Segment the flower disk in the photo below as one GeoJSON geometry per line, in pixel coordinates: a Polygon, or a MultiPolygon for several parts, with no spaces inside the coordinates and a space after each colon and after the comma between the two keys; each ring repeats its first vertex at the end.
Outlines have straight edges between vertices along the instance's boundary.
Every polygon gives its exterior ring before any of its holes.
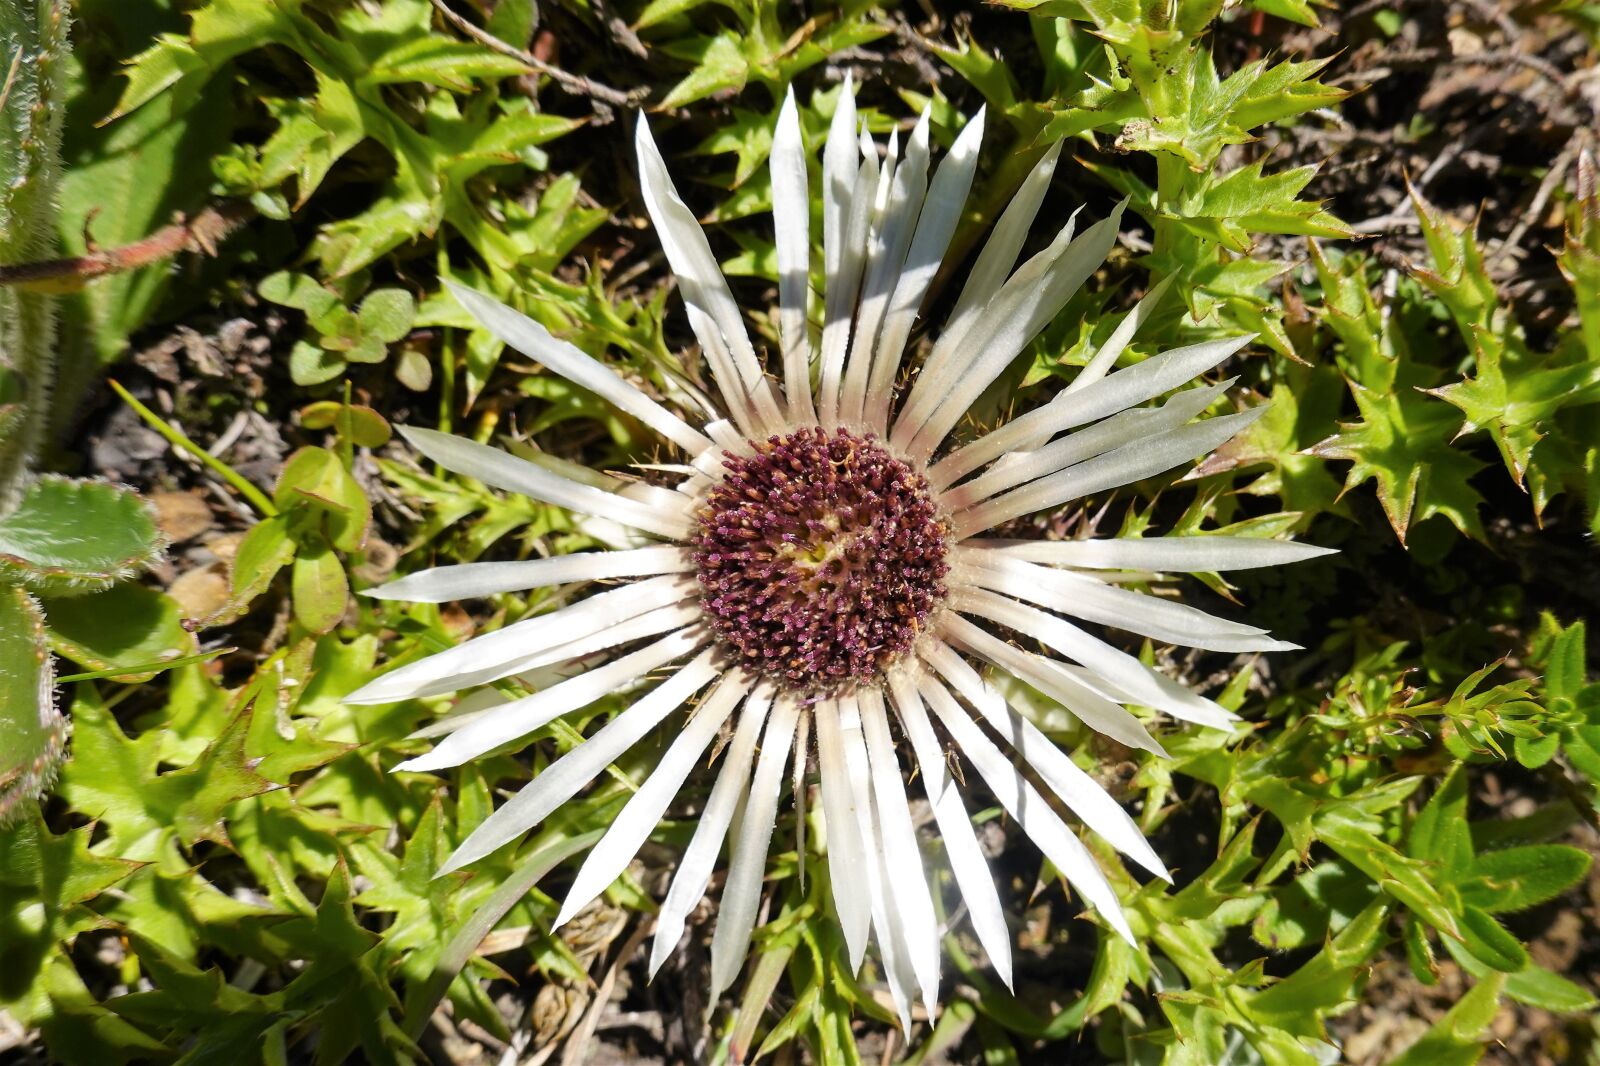
{"type": "Polygon", "coordinates": [[[705,497],[692,542],[707,620],[745,666],[805,691],[824,691],[853,682],[871,682],[913,643],[927,618],[945,595],[948,531],[923,476],[885,450],[871,435],[857,436],[841,428],[831,437],[820,428],[802,428],[788,435],[752,443],[756,453],[747,457],[724,453],[725,478],[705,497]]]}

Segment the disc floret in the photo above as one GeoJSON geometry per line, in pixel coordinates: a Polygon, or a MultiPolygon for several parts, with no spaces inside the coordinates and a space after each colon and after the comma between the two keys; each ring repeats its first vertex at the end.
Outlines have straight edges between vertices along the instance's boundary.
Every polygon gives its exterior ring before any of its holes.
{"type": "Polygon", "coordinates": [[[725,477],[706,494],[692,543],[707,621],[742,664],[796,688],[817,692],[875,679],[912,645],[946,592],[948,528],[932,498],[926,479],[871,436],[808,427],[752,444],[752,455],[724,454],[725,477]]]}

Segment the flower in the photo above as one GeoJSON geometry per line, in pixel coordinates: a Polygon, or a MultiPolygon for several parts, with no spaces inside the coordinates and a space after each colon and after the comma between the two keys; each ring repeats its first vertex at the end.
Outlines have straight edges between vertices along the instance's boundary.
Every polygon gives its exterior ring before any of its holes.
{"type": "Polygon", "coordinates": [[[1115,241],[1122,208],[1077,236],[1070,220],[1046,248],[1013,270],[1057,163],[1059,143],[1037,164],[993,230],[931,352],[895,408],[905,342],[968,196],[985,121],[980,110],[931,174],[927,111],[901,149],[892,132],[883,158],[859,126],[848,79],[823,149],[824,322],[815,340],[807,323],[810,242],[807,161],[792,91],[781,110],[771,149],[783,384],[768,376],[703,231],[678,196],[643,117],[636,127],[641,187],[722,403],[697,426],[527,317],[470,288],[449,286],[462,306],[509,345],[638,419],[683,453],[675,487],[615,480],[581,482],[494,448],[426,429],[402,431],[418,451],[447,469],[644,535],[640,546],[525,561],[451,565],[410,575],[373,592],[383,598],[437,602],[572,582],[629,581],[381,675],[348,699],[361,704],[431,696],[604,653],[609,660],[521,698],[456,714],[424,732],[445,739],[398,770],[450,768],[512,743],[609,693],[630,692],[631,705],[533,779],[472,832],[443,868],[456,871],[513,840],[556,810],[640,739],[694,702],[663,757],[587,857],[555,923],[562,925],[621,874],[704,754],[732,723],[713,786],[658,917],[652,974],[679,941],[742,804],[711,952],[714,995],[731,985],[748,950],[787,760],[808,758],[814,729],[832,895],[852,965],[860,966],[872,928],[903,1021],[915,988],[932,1011],[941,956],[937,920],[910,812],[893,719],[910,748],[975,934],[1009,985],[1011,944],[1001,904],[944,750],[946,737],[1031,839],[1115,931],[1132,940],[1115,892],[1081,840],[995,741],[998,734],[1078,820],[1157,877],[1171,877],[1130,816],[1014,705],[1022,686],[991,686],[974,662],[1021,680],[1121,744],[1165,754],[1128,703],[1206,726],[1229,728],[1234,715],[1082,628],[1084,621],[1187,647],[1240,652],[1288,649],[1261,630],[1121,586],[1155,572],[1207,572],[1282,564],[1323,553],[1303,544],[1217,536],[1029,541],[985,535],[1013,520],[1155,475],[1210,451],[1254,421],[1261,409],[1195,421],[1231,382],[1181,391],[1157,408],[1139,406],[1218,366],[1251,338],[1197,343],[1110,371],[1167,286],[1157,285],[1054,400],[940,456],[940,447],[972,405],[1101,263],[1115,241]],[[995,632],[1020,634],[1062,658],[1025,650],[995,632]]]}

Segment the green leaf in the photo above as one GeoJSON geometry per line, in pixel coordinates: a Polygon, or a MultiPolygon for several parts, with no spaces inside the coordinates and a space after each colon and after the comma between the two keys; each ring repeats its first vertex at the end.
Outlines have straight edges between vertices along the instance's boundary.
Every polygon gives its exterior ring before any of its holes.
{"type": "Polygon", "coordinates": [[[1576,700],[1584,687],[1586,672],[1586,627],[1584,622],[1579,621],[1561,631],[1551,645],[1545,665],[1546,689],[1552,700],[1561,699],[1576,700]]]}
{"type": "MultiPolygon", "coordinates": [[[[127,582],[97,593],[64,597],[43,597],[51,644],[58,654],[90,670],[131,667],[183,657],[196,653],[195,638],[185,625],[181,610],[172,598],[154,589],[127,582]]],[[[130,683],[149,679],[150,673],[117,674],[119,680],[130,683]]]]}
{"type": "Polygon", "coordinates": [[[185,1061],[193,1063],[258,1061],[268,1030],[286,1014],[282,991],[260,995],[232,986],[217,967],[202,970],[147,936],[133,934],[128,937],[130,947],[147,973],[151,987],[113,999],[109,1006],[123,1017],[149,1027],[193,1035],[194,1039],[185,1042],[185,1061]]]}
{"type": "Polygon", "coordinates": [[[1461,883],[1463,900],[1490,913],[1501,913],[1526,909],[1553,898],[1581,881],[1588,871],[1592,862],[1591,856],[1578,848],[1556,844],[1508,848],[1486,852],[1476,857],[1471,866],[1471,880],[1461,883]]]}
{"type": "Polygon", "coordinates": [[[1516,759],[1523,766],[1530,769],[1535,769],[1544,765],[1552,759],[1561,747],[1561,736],[1559,732],[1552,732],[1537,738],[1515,737],[1513,747],[1516,759]]]}
{"type": "Polygon", "coordinates": [[[1314,1031],[1316,1010],[1336,1007],[1348,998],[1355,973],[1368,964],[1372,954],[1383,941],[1387,906],[1386,901],[1376,900],[1356,917],[1315,956],[1286,978],[1249,997],[1250,1015],[1281,1027],[1304,1026],[1308,1036],[1314,1031]]]}
{"type": "Polygon", "coordinates": [[[1459,916],[1459,926],[1464,947],[1476,958],[1497,970],[1507,973],[1513,973],[1525,967],[1529,961],[1526,950],[1503,926],[1484,910],[1468,905],[1459,916]]]}
{"type": "Polygon", "coordinates": [[[98,696],[82,685],[74,709],[73,759],[62,771],[60,790],[76,810],[105,823],[108,851],[140,861],[158,859],[165,844],[174,838],[189,846],[202,839],[228,845],[225,812],[237,801],[278,787],[254,771],[245,750],[249,713],[235,714],[221,732],[192,763],[167,773],[159,773],[163,736],[155,729],[130,740],[98,696]]]}
{"type": "Polygon", "coordinates": [[[1399,390],[1384,393],[1352,381],[1350,387],[1362,420],[1345,426],[1342,432],[1315,446],[1314,455],[1353,462],[1344,484],[1347,490],[1374,479],[1379,500],[1398,538],[1404,543],[1410,527],[1436,515],[1443,515],[1462,532],[1479,539],[1485,537],[1478,511],[1484,499],[1469,482],[1485,465],[1450,443],[1461,429],[1461,417],[1451,409],[1399,390]]]}
{"type": "Polygon", "coordinates": [[[646,29],[675,18],[697,8],[719,0],[650,0],[639,14],[633,25],[636,30],[646,29]]]}
{"type": "Polygon", "coordinates": [[[1475,373],[1462,381],[1427,391],[1462,410],[1469,429],[1486,429],[1497,446],[1510,474],[1519,485],[1525,482],[1536,446],[1553,427],[1553,420],[1562,407],[1587,405],[1600,397],[1600,364],[1588,359],[1567,365],[1552,365],[1554,360],[1537,358],[1527,351],[1519,334],[1508,324],[1502,324],[1503,334],[1474,330],[1473,339],[1476,354],[1475,373]]]}
{"type": "Polygon", "coordinates": [[[473,91],[473,81],[532,73],[532,69],[520,60],[492,51],[479,44],[453,40],[435,35],[413,37],[386,52],[373,64],[364,80],[374,84],[420,82],[463,93],[473,91]]]}
{"type": "Polygon", "coordinates": [[[304,311],[312,319],[320,318],[339,308],[341,304],[339,296],[308,275],[282,270],[269,275],[258,284],[257,291],[265,299],[280,305],[304,311]]]}
{"type": "Polygon", "coordinates": [[[292,599],[295,617],[310,632],[321,635],[329,632],[342,620],[348,604],[349,588],[343,565],[325,539],[315,535],[302,544],[294,559],[291,574],[292,599]]]}
{"type": "Polygon", "coordinates": [[[182,82],[187,92],[196,92],[224,63],[243,52],[270,42],[286,29],[281,11],[298,9],[302,0],[284,0],[271,4],[260,4],[252,0],[215,0],[195,13],[189,35],[162,34],[151,47],[133,59],[127,72],[128,83],[111,118],[118,118],[138,108],[182,82]]]}
{"type": "Polygon", "coordinates": [[[407,347],[400,351],[395,367],[395,375],[402,385],[415,392],[425,392],[432,384],[432,365],[427,356],[414,348],[407,347]]]}
{"type": "Polygon", "coordinates": [[[1450,772],[1418,815],[1410,830],[1408,850],[1413,857],[1439,864],[1441,877],[1452,882],[1466,876],[1473,861],[1473,847],[1467,816],[1467,775],[1464,767],[1458,764],[1450,772]]]}
{"type": "Polygon", "coordinates": [[[695,63],[694,69],[668,92],[658,107],[665,109],[681,107],[722,91],[742,88],[749,73],[749,64],[742,49],[740,35],[728,32],[715,36],[686,41],[667,51],[679,58],[688,59],[695,63]]]}
{"type": "Polygon", "coordinates": [[[1499,996],[1505,981],[1504,975],[1496,974],[1479,982],[1415,1043],[1390,1062],[1390,1066],[1471,1066],[1478,1061],[1484,1049],[1481,1038],[1497,1013],[1499,996]]]}
{"type": "Polygon", "coordinates": [[[293,560],[295,545],[288,532],[289,516],[281,514],[258,522],[242,539],[232,561],[230,607],[224,611],[224,617],[235,617],[267,589],[278,572],[293,560]]]}
{"type": "MultiPolygon", "coordinates": [[[[302,207],[321,184],[331,167],[365,137],[366,129],[359,102],[348,84],[319,70],[315,72],[317,90],[312,100],[265,101],[268,109],[279,126],[257,152],[245,155],[237,174],[225,163],[220,167],[222,180],[238,191],[265,195],[293,176],[297,182],[294,207],[302,207]]],[[[281,217],[288,217],[288,206],[285,202],[281,217]]]]}
{"type": "MultiPolygon", "coordinates": [[[[101,122],[116,101],[118,86],[113,77],[97,83],[85,76],[67,107],[63,153],[69,164],[62,175],[58,229],[62,255],[85,255],[91,243],[103,248],[116,248],[147,239],[178,216],[191,217],[211,199],[210,158],[226,149],[235,123],[233,93],[166,94],[147,106],[108,125],[101,122]]],[[[151,320],[171,291],[178,275],[167,260],[100,278],[63,300],[62,334],[64,402],[71,404],[78,396],[77,378],[88,385],[88,368],[108,364],[124,352],[130,334],[151,320]]],[[[78,17],[85,22],[106,16],[84,12],[78,17]]]]}
{"type": "Polygon", "coordinates": [[[1576,983],[1537,964],[1530,963],[1525,968],[1508,976],[1504,986],[1505,993],[1517,1001],[1549,1011],[1563,1013],[1593,1012],[1597,1004],[1595,995],[1576,983]]]}
{"type": "Polygon", "coordinates": [[[42,1028],[55,1061],[63,1061],[75,1046],[89,1051],[74,1061],[87,1063],[125,1061],[128,1049],[161,1052],[163,1046],[129,1026],[104,1028],[105,1016],[76,975],[69,955],[79,935],[109,924],[84,905],[144,865],[127,859],[97,856],[89,848],[97,827],[85,826],[53,837],[37,813],[0,832],[0,927],[6,930],[5,966],[0,968],[0,1007],[26,1026],[42,1028]],[[121,1046],[123,1058],[114,1058],[105,1045],[121,1046]],[[71,1036],[74,1026],[85,1031],[71,1036]]]}
{"type": "Polygon", "coordinates": [[[363,333],[385,344],[400,340],[411,330],[416,311],[414,299],[410,293],[400,289],[387,288],[372,290],[363,301],[358,312],[358,323],[363,333]]]}
{"type": "Polygon", "coordinates": [[[1337,931],[1372,902],[1377,888],[1362,874],[1345,862],[1329,861],[1317,864],[1274,892],[1252,924],[1252,933],[1256,942],[1267,948],[1280,951],[1315,945],[1337,931]]]}
{"type": "Polygon", "coordinates": [[[342,354],[330,351],[302,339],[291,348],[289,371],[294,383],[303,387],[309,387],[330,381],[344,373],[348,365],[342,354]]]}
{"type": "Polygon", "coordinates": [[[1404,936],[1404,945],[1409,967],[1414,977],[1425,986],[1437,985],[1438,980],[1438,971],[1435,955],[1428,938],[1427,929],[1424,923],[1414,918],[1409,918],[1405,921],[1404,936]]]}
{"type": "MultiPolygon", "coordinates": [[[[364,544],[371,522],[371,506],[360,486],[337,455],[326,449],[312,446],[300,449],[285,463],[274,491],[274,503],[284,512],[313,508],[323,515],[328,540],[340,551],[358,552],[364,544]]],[[[298,531],[291,522],[291,535],[298,531]]]]}
{"type": "Polygon", "coordinates": [[[54,705],[51,658],[45,638],[44,619],[37,603],[21,588],[0,586],[0,734],[6,738],[0,749],[0,827],[4,827],[49,786],[62,757],[66,738],[66,722],[54,705]]]}
{"type": "MultiPolygon", "coordinates": [[[[1304,62],[1284,62],[1268,68],[1263,60],[1242,69],[1228,80],[1243,76],[1250,81],[1249,87],[1232,109],[1231,122],[1248,129],[1336,104],[1351,95],[1350,91],[1318,83],[1310,80],[1325,69],[1330,60],[1320,59],[1304,62]]],[[[1309,14],[1305,0],[1252,0],[1253,6],[1264,10],[1266,3],[1292,5],[1309,14]]],[[[1315,25],[1313,15],[1306,24],[1315,25]]],[[[1294,18],[1275,10],[1281,17],[1294,18]]]]}
{"type": "Polygon", "coordinates": [[[1479,979],[1504,977],[1504,993],[1514,999],[1547,1010],[1565,1012],[1592,1010],[1595,1004],[1595,997],[1581,986],[1530,961],[1525,967],[1511,974],[1503,974],[1483,962],[1467,951],[1465,945],[1447,940],[1444,944],[1452,957],[1466,972],[1479,979]]]}
{"type": "Polygon", "coordinates": [[[388,421],[371,407],[334,401],[321,401],[307,406],[301,410],[301,424],[309,429],[335,429],[341,438],[358,447],[380,448],[392,438],[392,431],[388,421]]]}
{"type": "Polygon", "coordinates": [[[1239,252],[1250,248],[1249,232],[1350,238],[1355,232],[1314,203],[1296,200],[1296,196],[1317,172],[1313,165],[1263,176],[1260,163],[1253,163],[1215,181],[1184,201],[1176,214],[1169,216],[1187,229],[1239,252]]]}
{"type": "Polygon", "coordinates": [[[1436,872],[1420,861],[1401,854],[1390,845],[1354,824],[1319,822],[1318,831],[1322,841],[1376,882],[1384,892],[1403,903],[1433,926],[1447,935],[1455,935],[1456,919],[1436,880],[1436,872]]]}
{"type": "Polygon", "coordinates": [[[314,247],[325,275],[334,278],[345,277],[368,266],[384,254],[424,233],[433,231],[443,211],[443,204],[418,191],[398,188],[388,195],[382,196],[367,210],[356,216],[328,224],[319,234],[314,247]]]}
{"type": "Polygon", "coordinates": [[[60,596],[76,592],[104,589],[150,565],[160,554],[162,543],[152,514],[138,494],[109,484],[45,476],[28,485],[17,509],[0,520],[0,578],[19,582],[42,593],[60,596]]]}

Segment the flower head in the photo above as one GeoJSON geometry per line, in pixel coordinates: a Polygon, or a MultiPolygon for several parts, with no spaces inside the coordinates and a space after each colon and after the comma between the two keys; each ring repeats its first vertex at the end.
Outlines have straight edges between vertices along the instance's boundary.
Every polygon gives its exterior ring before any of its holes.
{"type": "Polygon", "coordinates": [[[1010,982],[1010,940],[999,899],[944,752],[947,742],[1114,931],[1132,939],[1111,885],[1054,803],[1156,876],[1171,879],[1129,815],[1014,705],[1023,686],[991,686],[979,666],[1013,676],[1121,744],[1165,754],[1129,704],[1224,729],[1235,716],[1085,629],[1088,622],[1179,645],[1230,652],[1287,649],[1260,630],[1121,586],[1123,577],[1269,566],[1322,554],[1302,544],[1218,537],[1029,541],[987,535],[1013,520],[1155,475],[1209,452],[1248,425],[1260,411],[1197,420],[1230,383],[1183,390],[1158,407],[1143,406],[1222,363],[1250,338],[1196,344],[1110,371],[1167,286],[1159,285],[1127,316],[1072,383],[1050,402],[956,448],[943,445],[970,408],[1098,267],[1115,240],[1121,209],[1077,235],[1070,219],[1044,250],[1016,266],[1056,164],[1059,144],[1033,170],[986,241],[945,325],[907,389],[900,388],[907,338],[968,197],[984,123],[980,111],[933,169],[926,111],[901,149],[891,133],[883,156],[859,128],[847,81],[822,158],[824,287],[820,333],[809,326],[808,164],[792,94],[781,109],[771,156],[780,304],[781,382],[765,368],[701,228],[679,198],[642,118],[637,139],[641,184],[721,403],[696,425],[526,317],[473,290],[450,286],[463,307],[508,344],[640,420],[685,455],[673,487],[615,480],[581,483],[491,447],[420,428],[404,434],[429,459],[491,485],[627,527],[654,541],[643,546],[527,561],[448,566],[405,577],[374,595],[435,602],[573,582],[628,581],[387,673],[349,698],[366,704],[434,695],[599,655],[604,662],[521,698],[447,718],[424,732],[445,738],[402,770],[453,767],[517,740],[609,693],[627,692],[630,706],[536,777],[473,832],[445,866],[454,871],[512,841],[557,809],[634,743],[684,709],[687,717],[660,761],[584,862],[556,924],[594,900],[624,869],[715,739],[730,730],[715,781],[660,913],[651,972],[677,943],[743,803],[712,947],[714,992],[733,982],[749,944],[787,760],[809,761],[814,733],[833,899],[853,965],[860,965],[872,930],[903,1019],[915,988],[931,1008],[938,988],[939,930],[908,806],[900,740],[907,742],[975,932],[1001,976],[1010,982]],[[996,735],[1029,766],[1052,800],[1016,771],[996,735]]]}

